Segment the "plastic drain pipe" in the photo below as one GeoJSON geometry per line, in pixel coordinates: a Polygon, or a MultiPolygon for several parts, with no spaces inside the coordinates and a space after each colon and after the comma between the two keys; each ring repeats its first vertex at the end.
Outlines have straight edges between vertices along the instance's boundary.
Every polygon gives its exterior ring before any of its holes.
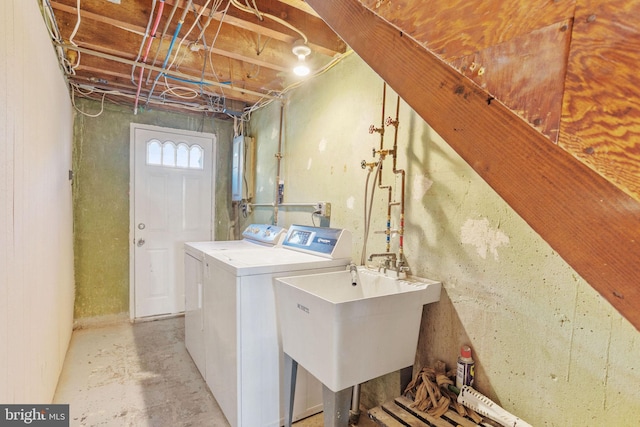
{"type": "MultiPolygon", "coordinates": [[[[165,0],[160,0],[160,4],[157,13],[155,21],[153,25],[152,30],[150,34],[142,61],[143,65],[146,62],[152,42],[155,37],[155,34],[159,25],[159,22],[164,8],[165,0]]],[[[140,93],[143,79],[144,67],[142,66],[140,67],[139,80],[135,99],[134,106],[134,115],[136,115],[138,106],[139,98],[140,93]]]]}

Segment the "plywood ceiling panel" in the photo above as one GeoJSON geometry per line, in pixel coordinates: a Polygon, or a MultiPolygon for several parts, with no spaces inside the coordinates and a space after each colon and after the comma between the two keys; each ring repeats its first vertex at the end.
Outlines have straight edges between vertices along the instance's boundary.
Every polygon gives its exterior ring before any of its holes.
{"type": "Polygon", "coordinates": [[[579,0],[576,12],[564,99],[560,145],[579,159],[632,196],[640,201],[640,77],[638,73],[638,63],[640,56],[640,3],[636,1],[618,0],[605,2],[590,0],[579,0]]]}
{"type": "MultiPolygon", "coordinates": [[[[307,1],[354,50],[484,178],[534,229],[597,291],[640,331],[640,290],[637,273],[640,262],[640,203],[535,130],[502,103],[493,102],[490,94],[443,62],[439,57],[385,19],[365,7],[359,0],[333,0],[330,5],[321,0],[307,1]]],[[[630,120],[629,128],[634,132],[636,120],[630,120]]]]}

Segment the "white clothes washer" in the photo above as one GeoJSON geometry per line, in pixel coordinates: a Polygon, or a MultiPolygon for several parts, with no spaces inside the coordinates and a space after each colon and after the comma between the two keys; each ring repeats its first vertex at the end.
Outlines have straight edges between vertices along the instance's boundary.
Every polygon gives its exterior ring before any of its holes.
{"type": "MultiPolygon", "coordinates": [[[[233,250],[212,252],[205,256],[209,271],[204,287],[206,376],[206,382],[232,427],[279,427],[284,419],[284,358],[277,320],[273,278],[295,275],[321,273],[346,269],[351,260],[351,233],[345,230],[329,228],[291,225],[281,247],[260,250],[233,250]]],[[[322,384],[301,368],[298,373],[293,421],[322,411],[322,384]]]]}
{"type": "Polygon", "coordinates": [[[255,249],[263,250],[269,248],[280,246],[287,230],[282,227],[265,224],[252,224],[243,231],[243,240],[190,242],[184,243],[185,281],[185,345],[187,349],[203,378],[206,378],[205,344],[204,340],[205,332],[203,297],[203,287],[205,276],[208,271],[205,267],[205,254],[220,251],[240,250],[247,251],[255,249]]]}

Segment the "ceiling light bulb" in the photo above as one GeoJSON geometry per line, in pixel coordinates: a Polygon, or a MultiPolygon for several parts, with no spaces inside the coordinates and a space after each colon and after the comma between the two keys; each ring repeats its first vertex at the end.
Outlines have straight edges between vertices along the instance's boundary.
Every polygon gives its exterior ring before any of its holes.
{"type": "Polygon", "coordinates": [[[300,61],[294,68],[293,70],[295,75],[301,76],[305,76],[309,74],[310,70],[308,66],[303,62],[305,61],[300,61]]]}
{"type": "Polygon", "coordinates": [[[306,57],[311,53],[311,49],[305,44],[303,40],[297,40],[294,44],[292,49],[292,53],[298,57],[298,61],[293,70],[296,75],[301,76],[305,76],[309,74],[310,70],[305,61],[306,57]]]}

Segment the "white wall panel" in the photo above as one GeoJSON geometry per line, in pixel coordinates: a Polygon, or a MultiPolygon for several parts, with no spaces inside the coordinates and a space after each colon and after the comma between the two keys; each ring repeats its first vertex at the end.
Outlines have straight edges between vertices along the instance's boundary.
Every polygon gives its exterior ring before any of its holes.
{"type": "Polygon", "coordinates": [[[73,267],[71,187],[67,172],[71,167],[73,116],[68,93],[36,1],[9,0],[1,2],[0,9],[0,140],[0,282],[0,364],[0,403],[48,403],[52,399],[71,334],[73,318],[73,267]]]}
{"type": "MultiPolygon", "coordinates": [[[[8,288],[11,259],[13,212],[12,208],[13,144],[11,133],[9,126],[10,121],[8,92],[9,88],[8,79],[8,63],[9,50],[13,48],[13,34],[12,27],[6,18],[13,15],[13,2],[0,2],[0,44],[2,52],[0,56],[0,342],[7,344],[0,347],[0,384],[8,384],[8,331],[9,326],[8,317],[8,288]]],[[[0,386],[0,402],[7,402],[9,398],[9,388],[0,386]]]]}

